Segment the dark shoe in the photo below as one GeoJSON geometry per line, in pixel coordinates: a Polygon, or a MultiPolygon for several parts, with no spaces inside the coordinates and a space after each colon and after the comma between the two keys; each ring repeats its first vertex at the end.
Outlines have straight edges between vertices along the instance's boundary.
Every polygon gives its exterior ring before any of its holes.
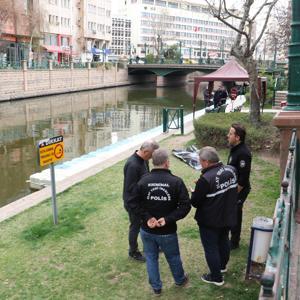
{"type": "Polygon", "coordinates": [[[156,296],[160,296],[162,292],[162,289],[153,289],[154,295],[156,296]]]}
{"type": "Polygon", "coordinates": [[[140,253],[142,252],[136,251],[134,252],[129,252],[129,257],[140,262],[144,262],[146,261],[145,257],[140,253]]]}
{"type": "Polygon", "coordinates": [[[204,274],[201,276],[201,280],[207,283],[209,283],[213,284],[217,286],[222,286],[224,284],[224,280],[223,279],[219,280],[216,280],[212,279],[211,274],[204,274]]]}
{"type": "Polygon", "coordinates": [[[189,281],[188,273],[187,275],[186,273],[184,279],[182,283],[175,283],[175,285],[179,287],[183,287],[187,285],[189,281]]]}
{"type": "Polygon", "coordinates": [[[222,274],[227,273],[227,268],[226,267],[223,269],[221,269],[221,272],[222,274]]]}

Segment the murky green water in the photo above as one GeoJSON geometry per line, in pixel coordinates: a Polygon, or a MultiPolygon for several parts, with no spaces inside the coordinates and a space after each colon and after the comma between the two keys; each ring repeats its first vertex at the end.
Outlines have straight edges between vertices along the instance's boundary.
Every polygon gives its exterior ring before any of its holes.
{"type": "MultiPolygon", "coordinates": [[[[114,141],[122,139],[162,124],[162,107],[176,107],[183,105],[186,114],[192,111],[192,98],[193,84],[188,84],[184,87],[172,88],[156,88],[152,86],[134,86],[114,88],[85,92],[24,100],[13,102],[0,103],[0,167],[1,171],[0,190],[0,206],[7,204],[25,195],[30,193],[29,185],[26,181],[30,175],[41,170],[37,161],[37,142],[41,139],[58,135],[64,135],[65,153],[65,161],[110,144],[114,141]]],[[[199,108],[203,101],[198,101],[199,108]]]]}

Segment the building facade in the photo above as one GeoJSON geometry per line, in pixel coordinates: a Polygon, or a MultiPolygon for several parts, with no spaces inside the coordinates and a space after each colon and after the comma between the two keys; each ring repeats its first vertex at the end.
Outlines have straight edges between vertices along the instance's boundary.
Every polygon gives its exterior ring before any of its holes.
{"type": "Polygon", "coordinates": [[[30,63],[32,61],[39,61],[51,59],[55,62],[62,63],[68,63],[72,60],[91,61],[105,60],[106,54],[108,54],[111,41],[111,25],[112,21],[111,12],[111,0],[11,0],[2,0],[0,10],[0,64],[5,61],[6,65],[15,63],[25,59],[30,63]]]}
{"type": "Polygon", "coordinates": [[[112,40],[110,48],[113,55],[120,56],[124,56],[128,57],[132,54],[131,43],[131,21],[129,18],[120,16],[113,16],[112,21],[112,40]]]}
{"type": "Polygon", "coordinates": [[[230,49],[235,37],[235,32],[209,14],[204,0],[195,1],[197,0],[182,1],[176,0],[130,0],[123,3],[126,8],[127,15],[133,20],[132,25],[132,43],[136,49],[137,55],[144,57],[146,51],[155,55],[160,54],[172,45],[176,45],[181,52],[181,56],[185,59],[195,60],[201,58],[226,58],[229,54],[230,49]]]}

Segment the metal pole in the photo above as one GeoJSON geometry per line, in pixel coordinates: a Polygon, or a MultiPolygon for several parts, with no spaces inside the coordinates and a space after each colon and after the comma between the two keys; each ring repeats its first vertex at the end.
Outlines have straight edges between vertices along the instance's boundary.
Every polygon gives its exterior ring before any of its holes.
{"type": "Polygon", "coordinates": [[[202,39],[200,39],[199,44],[199,49],[200,47],[199,52],[199,58],[198,63],[201,64],[202,62],[202,39]]]}
{"type": "Polygon", "coordinates": [[[58,223],[57,209],[56,200],[56,189],[55,176],[55,172],[54,165],[52,162],[50,165],[51,180],[51,184],[52,200],[53,219],[55,225],[59,224],[58,223]]]}
{"type": "Polygon", "coordinates": [[[163,108],[163,132],[166,132],[167,130],[167,109],[165,108],[163,108]]]}
{"type": "Polygon", "coordinates": [[[183,105],[181,105],[179,111],[180,109],[180,121],[181,135],[184,135],[184,118],[183,109],[183,105]]]}
{"type": "Polygon", "coordinates": [[[179,47],[180,47],[179,51],[180,55],[179,59],[179,63],[182,64],[182,53],[181,55],[182,47],[182,43],[183,42],[179,41],[179,47]]]}
{"type": "Polygon", "coordinates": [[[299,76],[300,54],[300,0],[292,0],[292,10],[291,33],[291,38],[289,46],[289,80],[288,89],[287,106],[283,109],[286,111],[300,111],[300,85],[299,76]]]}

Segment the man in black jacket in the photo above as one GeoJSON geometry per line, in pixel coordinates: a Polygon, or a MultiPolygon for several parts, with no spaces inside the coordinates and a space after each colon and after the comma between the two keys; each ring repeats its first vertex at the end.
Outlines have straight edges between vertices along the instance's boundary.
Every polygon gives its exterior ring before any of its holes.
{"type": "Polygon", "coordinates": [[[177,228],[176,221],[185,217],[189,212],[191,208],[189,196],[187,189],[182,179],[172,174],[169,169],[169,161],[167,152],[162,149],[158,149],[153,152],[152,161],[154,167],[150,173],[144,175],[137,185],[136,190],[136,194],[128,203],[129,207],[142,217],[141,236],[143,242],[149,280],[155,294],[160,294],[162,289],[162,283],[160,277],[158,260],[159,254],[159,249],[164,253],[172,273],[176,286],[182,286],[187,283],[188,278],[183,269],[180,254],[177,235],[177,228]]]}
{"type": "Polygon", "coordinates": [[[251,189],[250,182],[249,177],[250,179],[251,163],[252,157],[249,149],[245,143],[246,131],[244,127],[240,124],[232,124],[227,136],[228,142],[231,147],[230,153],[228,159],[228,164],[233,166],[237,169],[238,181],[238,197],[237,220],[237,225],[231,228],[231,250],[239,248],[240,237],[242,224],[243,205],[251,189]]]}
{"type": "Polygon", "coordinates": [[[154,140],[144,141],[139,150],[135,151],[133,155],[129,157],[124,167],[124,178],[123,193],[124,207],[128,213],[130,222],[128,239],[129,241],[129,257],[138,261],[145,262],[145,258],[138,249],[138,244],[137,240],[141,222],[140,216],[136,215],[136,213],[131,210],[128,205],[128,201],[131,196],[136,185],[143,175],[149,172],[149,166],[148,161],[151,159],[153,151],[160,147],[154,140]]]}
{"type": "Polygon", "coordinates": [[[205,253],[207,263],[210,270],[210,274],[203,274],[201,278],[204,282],[213,284],[220,286],[224,284],[222,273],[226,272],[226,266],[229,260],[230,255],[229,236],[229,228],[235,224],[236,220],[237,190],[237,179],[235,167],[223,165],[219,160],[218,152],[212,147],[203,147],[199,153],[199,157],[202,168],[202,173],[191,196],[191,203],[196,208],[195,219],[199,225],[200,236],[205,253]]]}

